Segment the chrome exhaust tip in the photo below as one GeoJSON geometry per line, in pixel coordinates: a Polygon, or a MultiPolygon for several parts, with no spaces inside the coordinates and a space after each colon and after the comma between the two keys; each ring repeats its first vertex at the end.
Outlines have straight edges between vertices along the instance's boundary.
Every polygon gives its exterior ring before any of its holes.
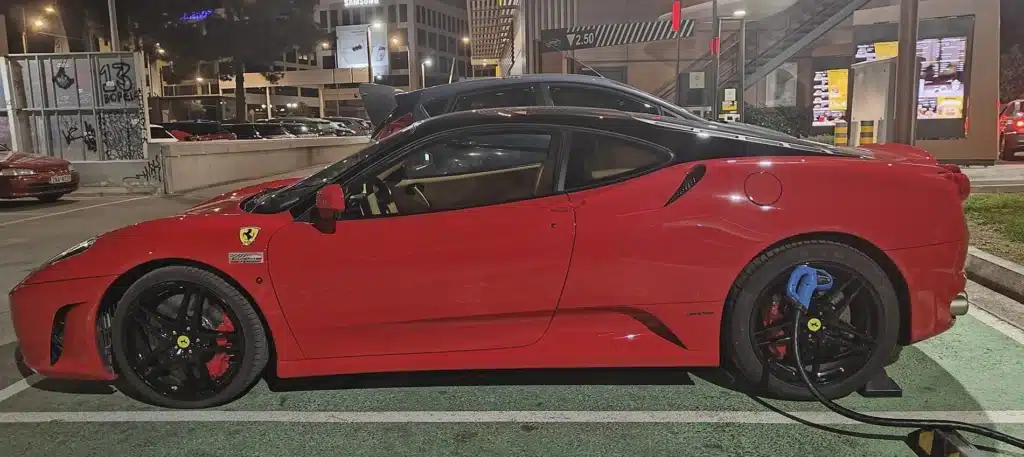
{"type": "Polygon", "coordinates": [[[965,292],[960,292],[952,301],[949,308],[952,316],[956,317],[965,315],[969,312],[970,305],[967,293],[965,292]]]}

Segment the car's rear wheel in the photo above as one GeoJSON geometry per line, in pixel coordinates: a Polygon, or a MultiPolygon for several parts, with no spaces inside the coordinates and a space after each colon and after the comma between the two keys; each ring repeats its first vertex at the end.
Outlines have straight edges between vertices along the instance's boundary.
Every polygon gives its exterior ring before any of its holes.
{"type": "Polygon", "coordinates": [[[206,408],[230,402],[241,395],[254,384],[267,364],[270,354],[266,333],[259,317],[251,304],[238,290],[211,272],[188,266],[171,266],[155,270],[143,276],[130,287],[119,302],[114,314],[112,343],[115,366],[126,393],[144,402],[172,408],[206,408]]]}
{"type": "Polygon", "coordinates": [[[838,399],[862,387],[883,369],[897,343],[900,321],[898,300],[894,287],[883,269],[865,253],[847,245],[829,241],[803,241],[787,244],[764,253],[748,265],[741,274],[729,296],[725,326],[726,357],[742,384],[756,393],[779,398],[804,400],[812,398],[799,376],[792,349],[792,321],[795,310],[785,291],[789,276],[797,265],[805,264],[829,272],[834,278],[834,288],[813,300],[812,313],[802,319],[817,318],[822,324],[819,330],[801,332],[801,354],[805,370],[825,396],[838,399]]]}

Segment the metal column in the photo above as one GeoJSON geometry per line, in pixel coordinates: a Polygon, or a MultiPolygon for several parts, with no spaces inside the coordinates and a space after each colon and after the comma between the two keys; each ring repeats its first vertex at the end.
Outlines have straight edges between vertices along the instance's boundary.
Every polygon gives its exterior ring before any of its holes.
{"type": "Polygon", "coordinates": [[[720,83],[719,85],[720,57],[720,46],[721,24],[719,16],[719,7],[718,0],[712,0],[712,35],[713,59],[711,81],[711,95],[710,99],[712,107],[712,120],[718,121],[720,112],[719,97],[720,83]]]}
{"type": "Polygon", "coordinates": [[[915,141],[915,128],[917,108],[916,98],[918,89],[917,58],[918,14],[919,0],[902,0],[900,8],[899,40],[898,45],[896,90],[895,99],[894,131],[891,137],[892,142],[912,145],[915,141]]]}
{"type": "Polygon", "coordinates": [[[746,19],[740,19],[739,44],[738,56],[739,84],[737,90],[737,113],[739,122],[745,122],[745,99],[746,77],[746,54],[745,50],[746,38],[746,19]]]}
{"type": "Polygon", "coordinates": [[[111,46],[113,51],[120,51],[120,42],[118,33],[117,14],[116,16],[115,0],[108,0],[108,10],[111,32],[111,46]]]}

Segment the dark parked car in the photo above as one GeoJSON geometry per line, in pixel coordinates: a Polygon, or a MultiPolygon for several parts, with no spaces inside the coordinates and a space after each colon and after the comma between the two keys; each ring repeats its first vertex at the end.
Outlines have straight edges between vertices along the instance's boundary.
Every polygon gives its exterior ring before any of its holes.
{"type": "Polygon", "coordinates": [[[349,128],[359,135],[367,135],[371,133],[373,129],[373,124],[364,119],[349,117],[326,117],[327,120],[334,122],[343,127],[349,128]]]}
{"type": "Polygon", "coordinates": [[[308,138],[320,136],[313,128],[306,124],[300,123],[268,123],[268,125],[279,125],[292,135],[299,138],[308,138]]]}
{"type": "Polygon", "coordinates": [[[625,84],[605,78],[579,75],[542,74],[517,77],[478,79],[436,86],[405,93],[390,86],[371,84],[360,84],[360,93],[369,116],[375,127],[372,137],[379,140],[419,120],[452,112],[490,108],[526,106],[567,106],[601,108],[695,120],[700,118],[679,107],[625,84]]]}
{"type": "Polygon", "coordinates": [[[298,123],[308,125],[313,132],[320,136],[353,136],[357,134],[355,131],[331,121],[325,119],[304,117],[282,117],[266,121],[266,123],[298,123]]]}
{"type": "Polygon", "coordinates": [[[182,141],[201,141],[224,140],[233,140],[237,139],[236,135],[227,130],[221,123],[213,121],[203,121],[180,121],[161,124],[177,138],[182,141]]]}
{"type": "Polygon", "coordinates": [[[0,150],[0,199],[8,199],[33,197],[45,202],[51,202],[59,199],[63,196],[78,189],[79,183],[79,175],[74,169],[70,162],[61,158],[13,152],[2,146],[0,150]]]}
{"type": "Polygon", "coordinates": [[[245,124],[231,124],[225,126],[228,130],[236,135],[238,139],[244,140],[249,139],[272,139],[293,138],[297,137],[289,132],[280,124],[264,123],[249,123],[245,124]]]}

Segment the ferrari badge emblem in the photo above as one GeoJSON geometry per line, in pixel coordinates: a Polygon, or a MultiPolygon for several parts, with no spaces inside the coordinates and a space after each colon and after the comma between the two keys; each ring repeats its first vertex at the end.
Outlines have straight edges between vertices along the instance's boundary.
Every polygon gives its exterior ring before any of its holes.
{"type": "Polygon", "coordinates": [[[244,227],[239,230],[239,239],[243,246],[248,246],[252,244],[256,239],[260,230],[260,227],[244,227]]]}
{"type": "Polygon", "coordinates": [[[176,342],[178,347],[182,349],[188,348],[190,345],[190,340],[187,336],[183,335],[178,336],[178,337],[176,342]]]}

